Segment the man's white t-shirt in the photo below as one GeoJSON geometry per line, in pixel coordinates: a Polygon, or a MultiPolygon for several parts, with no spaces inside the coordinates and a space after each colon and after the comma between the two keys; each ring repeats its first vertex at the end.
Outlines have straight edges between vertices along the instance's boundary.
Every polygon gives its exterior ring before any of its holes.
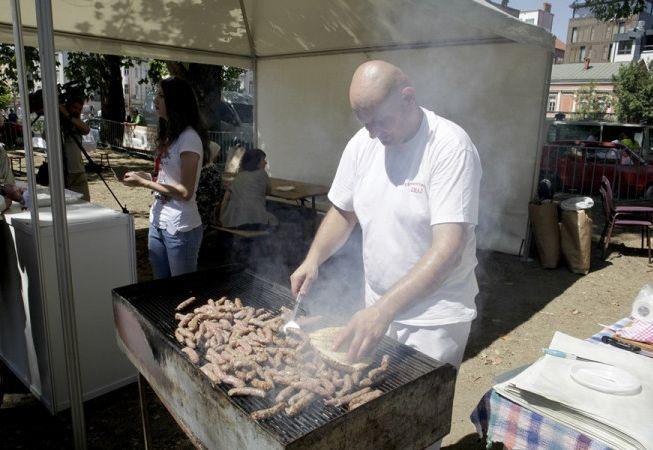
{"type": "Polygon", "coordinates": [[[193,128],[187,127],[169,147],[167,155],[161,159],[161,164],[158,175],[157,182],[164,184],[181,184],[181,153],[186,152],[198,153],[199,157],[197,165],[196,179],[192,198],[187,201],[157,195],[150,211],[150,223],[157,228],[164,229],[171,234],[188,231],[202,225],[201,219],[196,202],[196,193],[199,181],[203,155],[203,148],[201,138],[193,128]]]}
{"type": "Polygon", "coordinates": [[[447,223],[468,223],[472,229],[464,246],[461,262],[438,289],[426,295],[394,320],[407,325],[423,327],[470,321],[476,317],[475,298],[478,288],[474,271],[476,264],[476,242],[473,228],[478,222],[479,193],[482,170],[477,150],[466,132],[456,124],[422,108],[424,114],[421,125],[415,136],[406,143],[386,147],[377,139],[371,139],[366,129],[361,129],[349,142],[344,151],[328,197],[336,207],[355,213],[362,228],[366,306],[372,305],[413,267],[432,245],[432,225],[447,223]]]}

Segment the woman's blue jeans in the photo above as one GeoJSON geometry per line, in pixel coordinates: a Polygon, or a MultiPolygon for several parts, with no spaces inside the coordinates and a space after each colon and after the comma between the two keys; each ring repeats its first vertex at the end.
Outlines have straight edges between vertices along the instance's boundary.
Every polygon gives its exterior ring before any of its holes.
{"type": "Polygon", "coordinates": [[[191,230],[183,232],[178,232],[173,235],[162,229],[150,225],[148,237],[148,242],[149,258],[155,279],[161,279],[196,271],[198,256],[203,234],[203,227],[199,226],[191,230]]]}

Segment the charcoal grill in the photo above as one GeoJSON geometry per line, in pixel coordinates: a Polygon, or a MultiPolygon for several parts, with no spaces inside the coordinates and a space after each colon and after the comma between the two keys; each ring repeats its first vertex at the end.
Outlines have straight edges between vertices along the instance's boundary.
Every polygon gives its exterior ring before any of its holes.
{"type": "Polygon", "coordinates": [[[341,449],[424,448],[449,433],[455,381],[455,369],[450,365],[441,363],[391,339],[384,338],[375,357],[378,364],[383,353],[391,356],[388,376],[378,386],[384,395],[350,412],[344,407],[332,407],[316,402],[293,419],[282,414],[257,422],[248,417],[252,411],[272,406],[273,400],[248,397],[229,397],[225,385],[213,386],[206,376],[188,360],[174,336],[175,327],[174,308],[184,298],[195,295],[202,304],[207,298],[240,297],[245,304],[277,313],[282,306],[292,307],[292,297],[286,288],[258,277],[251,272],[233,269],[218,269],[118,288],[113,291],[115,318],[119,345],[195,445],[202,448],[301,449],[341,449]]]}

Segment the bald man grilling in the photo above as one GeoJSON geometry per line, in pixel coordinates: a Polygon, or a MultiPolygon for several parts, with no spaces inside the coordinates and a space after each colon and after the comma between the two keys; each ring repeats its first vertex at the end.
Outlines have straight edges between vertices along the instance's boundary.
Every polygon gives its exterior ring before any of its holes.
{"type": "Polygon", "coordinates": [[[291,276],[292,294],[306,293],[318,275],[318,267],[345,243],[356,223],[362,227],[366,308],[356,313],[338,337],[335,347],[348,350],[348,358],[353,361],[373,351],[381,338],[385,334],[438,360],[460,367],[472,320],[477,316],[474,299],[478,291],[474,270],[477,263],[474,228],[477,223],[481,167],[477,150],[466,132],[459,126],[418,105],[412,81],[397,67],[384,61],[367,61],[356,69],[351,82],[349,96],[351,107],[363,126],[351,139],[345,149],[328,196],[332,205],[321,225],[304,261],[291,276]]]}

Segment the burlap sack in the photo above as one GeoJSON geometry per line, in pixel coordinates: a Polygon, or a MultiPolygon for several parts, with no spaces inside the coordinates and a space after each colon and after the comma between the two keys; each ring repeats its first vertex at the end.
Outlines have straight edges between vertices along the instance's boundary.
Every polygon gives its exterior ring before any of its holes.
{"type": "Polygon", "coordinates": [[[569,270],[575,273],[587,274],[590,270],[592,221],[586,210],[572,211],[565,211],[563,210],[561,214],[560,232],[561,236],[561,249],[567,263],[569,270]]]}
{"type": "Polygon", "coordinates": [[[557,204],[551,203],[545,203],[541,204],[535,203],[529,203],[529,214],[531,222],[533,226],[533,233],[540,261],[543,268],[557,268],[560,255],[560,230],[558,224],[558,208],[557,204]]]}

